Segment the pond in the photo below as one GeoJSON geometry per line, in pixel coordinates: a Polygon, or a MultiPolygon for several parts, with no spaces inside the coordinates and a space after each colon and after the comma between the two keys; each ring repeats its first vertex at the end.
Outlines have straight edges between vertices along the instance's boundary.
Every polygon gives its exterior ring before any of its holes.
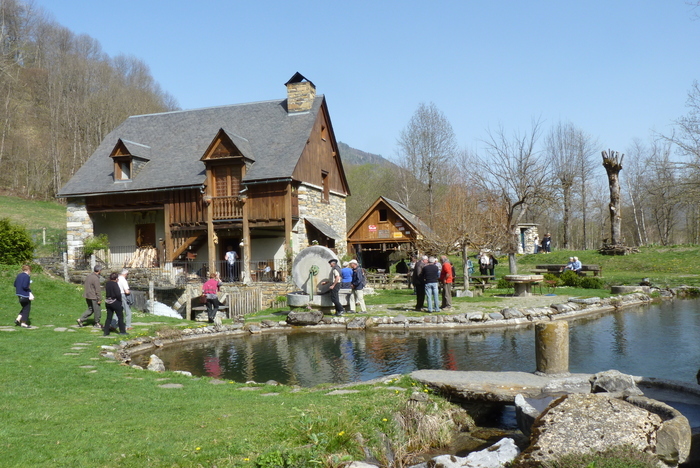
{"type": "MultiPolygon", "coordinates": [[[[420,369],[433,369],[531,372],[535,370],[535,337],[534,326],[479,330],[383,331],[335,331],[313,332],[298,330],[288,332],[221,338],[166,347],[155,352],[165,363],[167,369],[188,371],[195,375],[214,377],[238,382],[274,380],[284,384],[308,387],[324,383],[346,383],[366,380],[393,374],[403,374],[420,369]]],[[[626,310],[591,318],[578,319],[570,323],[570,371],[576,373],[593,373],[613,368],[627,374],[693,382],[700,365],[700,300],[675,300],[626,310]]],[[[150,352],[133,358],[135,364],[146,365],[150,352]]]]}

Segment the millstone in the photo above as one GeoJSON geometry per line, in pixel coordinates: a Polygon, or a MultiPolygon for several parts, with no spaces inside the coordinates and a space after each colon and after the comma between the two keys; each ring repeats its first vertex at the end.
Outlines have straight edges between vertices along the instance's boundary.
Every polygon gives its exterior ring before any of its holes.
{"type": "Polygon", "coordinates": [[[292,267],[292,277],[295,285],[307,294],[322,294],[328,291],[328,285],[318,286],[323,281],[328,279],[331,269],[329,264],[329,260],[338,258],[336,254],[327,247],[319,246],[311,246],[302,250],[295,258],[292,267]],[[314,276],[309,274],[312,269],[318,273],[314,276]]]}

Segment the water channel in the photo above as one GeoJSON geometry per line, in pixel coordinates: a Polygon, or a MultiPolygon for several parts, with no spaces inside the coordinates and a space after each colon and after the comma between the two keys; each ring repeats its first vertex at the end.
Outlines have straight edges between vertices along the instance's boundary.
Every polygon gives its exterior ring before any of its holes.
{"type": "MultiPolygon", "coordinates": [[[[165,363],[167,369],[188,371],[195,375],[214,377],[238,382],[274,380],[284,384],[308,387],[323,383],[344,383],[362,381],[393,374],[403,374],[420,369],[511,371],[535,371],[534,326],[526,327],[473,330],[393,331],[335,331],[311,332],[300,330],[286,332],[223,338],[167,346],[155,352],[165,363]]],[[[591,373],[613,369],[629,374],[688,382],[694,382],[700,363],[700,300],[675,300],[572,321],[570,325],[570,372],[591,373]]],[[[149,353],[134,358],[135,364],[146,365],[149,353]]]]}

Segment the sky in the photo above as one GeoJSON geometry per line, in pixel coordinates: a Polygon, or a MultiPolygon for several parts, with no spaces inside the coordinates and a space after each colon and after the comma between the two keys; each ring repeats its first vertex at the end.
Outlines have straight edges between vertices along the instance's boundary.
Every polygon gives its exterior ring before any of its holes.
{"type": "Polygon", "coordinates": [[[587,1],[523,0],[400,1],[388,0],[325,1],[153,0],[33,0],[57,22],[77,34],[86,34],[99,41],[106,55],[127,54],[143,60],[162,89],[175,97],[182,110],[285,98],[284,83],[298,72],[314,83],[318,93],[326,96],[336,139],[358,149],[393,159],[397,153],[397,140],[420,104],[433,102],[451,124],[460,147],[479,152],[489,131],[503,130],[508,135],[530,131],[533,119],[541,120],[545,134],[557,122],[570,122],[599,142],[601,148],[624,152],[636,137],[647,142],[655,133],[670,134],[673,121],[686,114],[686,99],[694,80],[700,80],[700,18],[700,8],[693,10],[686,0],[591,0],[587,1]]]}

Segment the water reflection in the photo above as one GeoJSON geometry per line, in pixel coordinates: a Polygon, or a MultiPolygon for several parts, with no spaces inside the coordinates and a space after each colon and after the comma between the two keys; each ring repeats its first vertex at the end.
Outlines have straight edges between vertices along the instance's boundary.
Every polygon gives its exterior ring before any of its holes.
{"type": "MultiPolygon", "coordinates": [[[[187,370],[196,375],[203,375],[241,382],[275,380],[282,383],[309,386],[325,383],[342,383],[366,380],[396,373],[406,373],[419,369],[507,371],[514,370],[530,372],[535,371],[534,327],[513,329],[498,329],[473,331],[455,330],[415,332],[401,331],[342,331],[310,332],[298,331],[209,340],[205,342],[173,345],[157,351],[168,369],[187,370]]],[[[575,321],[570,323],[570,371],[590,373],[613,368],[631,374],[693,382],[700,362],[700,300],[668,302],[575,321]]],[[[142,365],[147,355],[135,360],[142,365]]]]}

